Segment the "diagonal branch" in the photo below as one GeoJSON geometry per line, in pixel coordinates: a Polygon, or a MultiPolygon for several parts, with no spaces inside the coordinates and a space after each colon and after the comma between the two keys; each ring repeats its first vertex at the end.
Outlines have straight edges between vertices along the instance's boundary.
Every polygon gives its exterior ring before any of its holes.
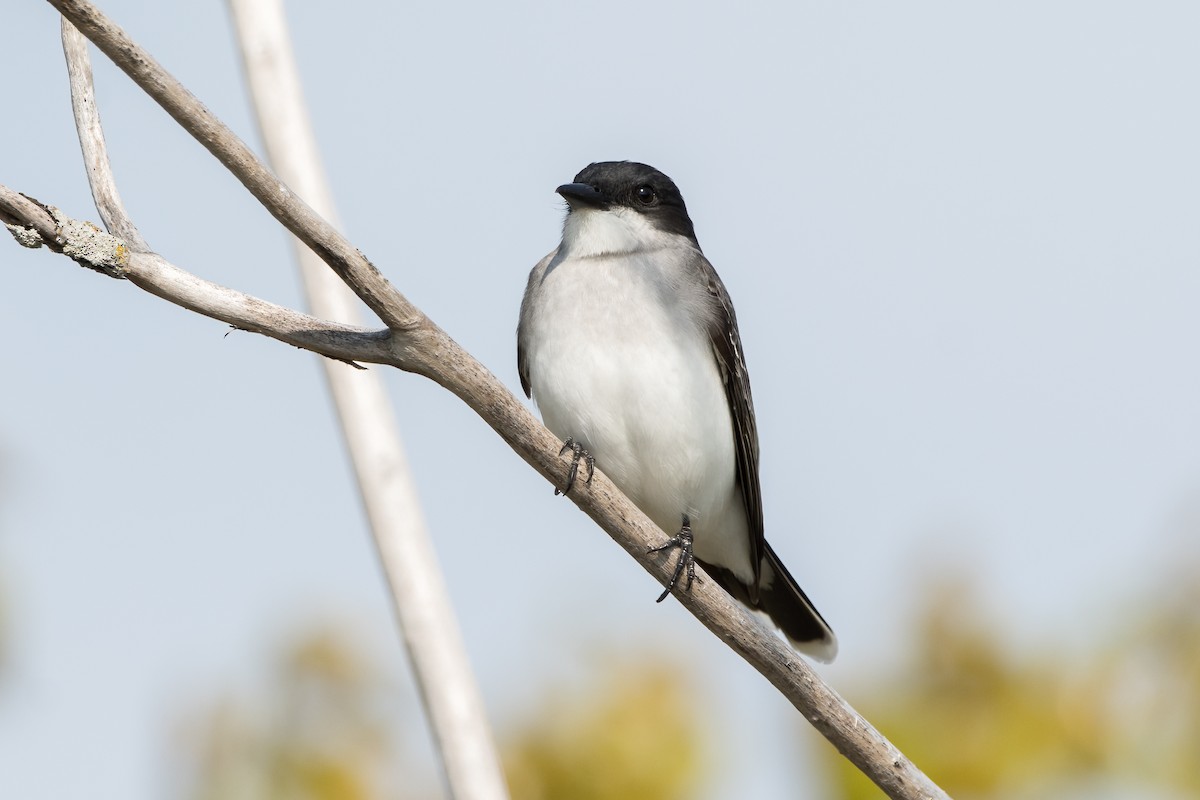
{"type": "MultiPolygon", "coordinates": [[[[464,400],[525,460],[555,486],[564,486],[569,465],[557,457],[560,442],[486,369],[437,328],[424,336],[409,330],[399,342],[393,332],[371,332],[321,321],[192,276],[152,254],[129,254],[127,278],[148,291],[191,310],[332,358],[388,364],[429,376],[464,400]]],[[[905,800],[948,797],[828,685],[799,656],[710,580],[699,580],[688,591],[673,592],[683,606],[772,683],[818,731],[890,797],[905,800]]],[[[648,548],[661,542],[663,533],[597,469],[591,482],[572,490],[569,497],[664,586],[672,572],[665,562],[647,554],[648,548]]],[[[78,243],[63,236],[54,219],[44,208],[0,184],[0,219],[20,230],[19,241],[28,245],[30,234],[59,253],[78,243]]]]}
{"type": "MultiPolygon", "coordinates": [[[[405,299],[345,240],[282,185],[241,143],[154,61],[93,6],[83,0],[48,0],[220,159],[274,215],[324,259],[391,329],[387,339],[378,343],[388,356],[378,360],[431,378],[465,401],[524,459],[550,481],[562,486],[568,468],[557,456],[559,441],[483,366],[405,299]]],[[[687,591],[675,590],[678,600],[709,629],[762,673],[829,741],[892,798],[946,798],[945,794],[820,678],[807,663],[710,580],[702,580],[687,591]]],[[[662,558],[646,554],[649,546],[662,540],[663,533],[598,470],[590,484],[573,490],[569,497],[663,585],[670,573],[662,558]]],[[[14,210],[22,205],[0,193],[0,217],[33,226],[14,210]]],[[[221,305],[189,294],[186,307],[205,313],[221,305]]],[[[357,344],[378,334],[351,330],[347,335],[357,344]]],[[[261,333],[288,340],[276,331],[261,329],[261,333]]],[[[38,220],[37,232],[44,237],[45,220],[38,220]]],[[[129,262],[141,266],[135,253],[129,262]]]]}

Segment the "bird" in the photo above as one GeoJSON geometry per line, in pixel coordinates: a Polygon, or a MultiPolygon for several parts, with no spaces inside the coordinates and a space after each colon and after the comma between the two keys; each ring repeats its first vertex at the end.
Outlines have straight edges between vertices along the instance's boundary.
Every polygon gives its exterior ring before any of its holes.
{"type": "Polygon", "coordinates": [[[701,249],[679,188],[666,174],[646,164],[626,160],[591,163],[556,191],[566,202],[561,242],[531,270],[521,306],[517,335],[517,360],[522,389],[532,398],[549,430],[565,442],[561,454],[571,453],[571,466],[563,493],[571,492],[581,472],[588,483],[596,466],[656,524],[673,537],[651,551],[680,550],[674,573],[659,601],[666,597],[685,572],[690,589],[696,562],[738,602],[767,616],[795,650],[822,662],[834,660],[838,639],[765,538],[759,467],[759,444],[749,379],[732,301],[723,283],[701,249]]]}

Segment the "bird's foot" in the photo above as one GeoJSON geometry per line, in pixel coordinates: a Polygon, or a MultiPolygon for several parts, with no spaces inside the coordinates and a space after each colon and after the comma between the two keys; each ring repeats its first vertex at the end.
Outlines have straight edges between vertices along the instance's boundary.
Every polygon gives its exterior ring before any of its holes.
{"type": "Polygon", "coordinates": [[[587,474],[584,484],[590,484],[594,473],[594,457],[579,442],[567,437],[559,454],[560,456],[571,450],[573,454],[565,488],[561,490],[555,487],[555,495],[566,495],[574,485],[578,473],[581,460],[586,464],[587,474]]]}
{"type": "Polygon", "coordinates": [[[695,560],[693,552],[693,535],[688,517],[684,514],[681,528],[677,534],[661,546],[649,548],[647,552],[651,553],[664,551],[673,548],[679,548],[681,552],[671,578],[661,595],[657,598],[656,602],[661,603],[671,592],[686,568],[686,587],[689,591],[695,578],[695,560]]]}

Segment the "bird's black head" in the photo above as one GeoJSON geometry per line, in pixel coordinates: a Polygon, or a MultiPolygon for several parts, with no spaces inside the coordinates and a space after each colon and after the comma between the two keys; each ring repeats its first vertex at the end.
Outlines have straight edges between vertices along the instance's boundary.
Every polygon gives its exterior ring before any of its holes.
{"type": "Polygon", "coordinates": [[[628,161],[592,163],[576,175],[573,183],[560,186],[557,190],[572,208],[608,208],[619,206],[631,209],[647,217],[660,230],[685,236],[695,241],[694,229],[681,194],[674,182],[662,172],[646,164],[628,161]]]}

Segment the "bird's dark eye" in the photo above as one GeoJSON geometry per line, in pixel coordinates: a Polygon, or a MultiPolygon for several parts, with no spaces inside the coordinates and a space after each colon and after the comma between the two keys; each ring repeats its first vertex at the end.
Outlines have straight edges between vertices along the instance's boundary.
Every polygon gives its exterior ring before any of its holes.
{"type": "Polygon", "coordinates": [[[639,202],[644,205],[651,205],[656,201],[657,197],[655,190],[650,185],[642,185],[637,188],[635,194],[639,202]]]}

